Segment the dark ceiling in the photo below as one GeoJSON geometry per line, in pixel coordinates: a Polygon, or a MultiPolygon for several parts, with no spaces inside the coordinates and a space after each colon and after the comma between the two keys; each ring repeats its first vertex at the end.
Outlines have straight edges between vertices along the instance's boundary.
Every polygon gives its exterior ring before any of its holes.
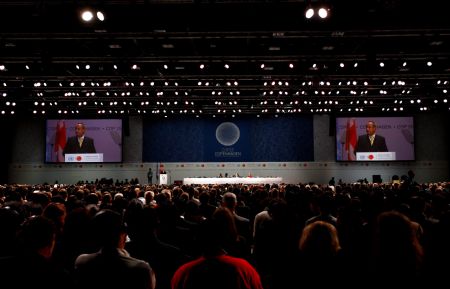
{"type": "Polygon", "coordinates": [[[305,19],[304,10],[311,1],[131,1],[0,1],[0,96],[0,114],[44,115],[89,115],[141,114],[166,115],[237,114],[328,113],[381,113],[449,110],[447,91],[450,87],[450,21],[441,1],[365,0],[326,1],[331,11],[330,19],[305,19]],[[86,2],[105,13],[106,21],[87,24],[80,21],[79,13],[86,2]]]}

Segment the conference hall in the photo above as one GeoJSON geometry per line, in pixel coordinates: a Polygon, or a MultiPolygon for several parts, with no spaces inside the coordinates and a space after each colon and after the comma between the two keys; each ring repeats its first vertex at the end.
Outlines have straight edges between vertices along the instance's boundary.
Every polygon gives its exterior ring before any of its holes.
{"type": "Polygon", "coordinates": [[[148,288],[153,289],[224,288],[287,289],[313,285],[317,287],[421,287],[447,283],[450,234],[450,24],[444,1],[368,0],[27,0],[0,0],[0,125],[3,136],[0,147],[0,279],[3,288],[148,288]]]}

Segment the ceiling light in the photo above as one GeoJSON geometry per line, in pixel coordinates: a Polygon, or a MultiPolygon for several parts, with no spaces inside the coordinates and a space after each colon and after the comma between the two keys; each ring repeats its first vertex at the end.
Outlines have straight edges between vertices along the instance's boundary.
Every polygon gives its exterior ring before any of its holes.
{"type": "Polygon", "coordinates": [[[319,17],[323,19],[327,17],[328,17],[328,9],[322,7],[322,8],[319,9],[318,12],[319,17]]]}
{"type": "Polygon", "coordinates": [[[105,17],[102,11],[98,11],[96,14],[99,21],[104,21],[105,19],[105,17]]]}
{"type": "Polygon", "coordinates": [[[90,22],[93,18],[94,16],[92,12],[93,11],[87,10],[86,10],[82,12],[81,15],[82,20],[86,22],[90,22]]]}
{"type": "Polygon", "coordinates": [[[305,16],[307,19],[311,19],[314,15],[314,9],[310,8],[308,8],[305,12],[305,16]]]}

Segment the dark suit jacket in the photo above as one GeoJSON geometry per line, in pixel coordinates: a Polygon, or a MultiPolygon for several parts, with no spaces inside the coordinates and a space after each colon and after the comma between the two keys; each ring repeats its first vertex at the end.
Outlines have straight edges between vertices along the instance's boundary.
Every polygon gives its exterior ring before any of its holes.
{"type": "Polygon", "coordinates": [[[375,135],[375,138],[373,143],[371,146],[370,141],[368,135],[362,135],[358,137],[358,140],[355,149],[355,153],[358,152],[387,152],[388,150],[385,140],[385,138],[379,135],[375,135]]]}
{"type": "Polygon", "coordinates": [[[152,269],[147,262],[130,257],[126,253],[114,250],[103,250],[96,253],[79,255],[75,262],[75,278],[76,288],[90,289],[107,288],[147,289],[150,288],[153,281],[152,276],[152,269]]]}
{"type": "Polygon", "coordinates": [[[78,139],[75,135],[74,137],[69,137],[65,146],[63,152],[64,155],[68,153],[68,154],[75,153],[96,153],[96,150],[94,144],[94,140],[91,138],[85,136],[81,147],[79,146],[78,139]]]}

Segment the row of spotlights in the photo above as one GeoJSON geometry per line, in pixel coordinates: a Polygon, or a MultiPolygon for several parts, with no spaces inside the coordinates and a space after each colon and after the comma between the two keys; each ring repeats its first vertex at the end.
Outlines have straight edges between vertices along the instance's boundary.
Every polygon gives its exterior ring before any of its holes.
{"type": "Polygon", "coordinates": [[[105,19],[104,13],[101,11],[96,11],[96,12],[89,9],[85,10],[84,9],[81,13],[81,19],[85,22],[91,22],[94,18],[94,12],[96,17],[99,21],[104,21],[105,19]]]}
{"type": "Polygon", "coordinates": [[[310,8],[306,9],[305,13],[305,17],[308,19],[311,19],[316,13],[316,9],[317,11],[317,16],[318,14],[319,18],[324,19],[328,17],[329,13],[329,9],[324,7],[320,7],[319,9],[310,8]]]}
{"type": "MultiPolygon", "coordinates": [[[[76,64],[75,67],[78,71],[83,68],[86,70],[89,70],[93,67],[89,64],[82,65],[76,64]]],[[[266,70],[273,70],[273,67],[268,67],[265,63],[261,63],[259,68],[266,70]]],[[[315,70],[319,69],[319,65],[317,63],[313,63],[309,68],[311,70],[315,70]]],[[[136,64],[133,64],[129,67],[133,70],[141,70],[140,66],[136,64]]],[[[383,68],[386,66],[386,62],[381,61],[377,63],[379,67],[383,68]]],[[[6,67],[4,64],[0,64],[0,71],[7,71],[6,67]]],[[[206,69],[207,66],[202,62],[199,66],[200,70],[206,69]]],[[[293,62],[288,63],[288,67],[292,70],[295,66],[293,62]]],[[[430,67],[434,66],[432,61],[427,61],[426,66],[430,67]]],[[[347,66],[344,62],[340,62],[339,65],[340,68],[343,68],[347,66]]],[[[229,69],[231,65],[227,64],[223,64],[225,69],[229,69]]],[[[170,68],[166,63],[162,66],[166,70],[170,68]]],[[[404,61],[401,66],[403,67],[407,67],[408,63],[404,61]]],[[[112,67],[117,71],[118,67],[115,63],[112,67]]],[[[25,65],[26,71],[31,69],[29,65],[25,65]]],[[[358,67],[358,62],[353,63],[353,67],[358,67]]]]}

